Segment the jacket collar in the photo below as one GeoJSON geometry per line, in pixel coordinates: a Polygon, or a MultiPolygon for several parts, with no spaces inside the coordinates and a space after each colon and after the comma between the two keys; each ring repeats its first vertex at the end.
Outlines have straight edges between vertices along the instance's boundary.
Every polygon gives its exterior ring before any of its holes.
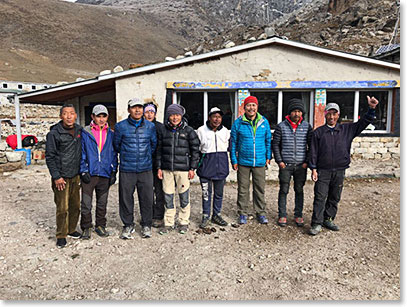
{"type": "MultiPolygon", "coordinates": [[[[56,125],[56,127],[59,133],[70,133],[64,128],[63,124],[63,122],[61,119],[56,125]]],[[[82,127],[75,123],[73,129],[75,130],[75,134],[80,130],[81,130],[82,127]]]]}
{"type": "MultiPolygon", "coordinates": [[[[210,122],[208,119],[206,122],[206,126],[207,126],[209,130],[213,131],[213,129],[210,124],[210,122]]],[[[216,131],[218,131],[222,129],[223,127],[222,123],[221,125],[217,127],[216,131]]]]}
{"type": "MultiPolygon", "coordinates": [[[[136,125],[136,120],[132,119],[130,116],[130,114],[127,119],[130,124],[134,126],[136,125]]],[[[144,125],[144,118],[143,116],[140,120],[140,126],[144,125]]]]}

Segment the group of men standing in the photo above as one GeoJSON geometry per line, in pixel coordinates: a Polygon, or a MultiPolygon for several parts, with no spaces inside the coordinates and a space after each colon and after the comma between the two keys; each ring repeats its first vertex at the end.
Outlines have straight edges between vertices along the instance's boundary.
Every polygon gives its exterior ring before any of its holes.
{"type": "Polygon", "coordinates": [[[93,107],[91,124],[84,128],[76,124],[77,115],[73,105],[64,105],[60,111],[61,122],[51,127],[47,137],[46,160],[52,179],[52,186],[56,205],[57,247],[65,247],[67,237],[90,239],[93,227],[91,214],[93,190],[96,194],[96,216],[94,230],[101,238],[110,235],[106,228],[106,211],[109,187],[115,183],[119,166],[119,212],[123,227],[119,238],[130,239],[134,230],[134,193],[137,188],[141,221],[141,234],[145,239],[152,236],[151,227],[159,227],[159,233],[164,235],[176,229],[182,234],[187,233],[190,216],[190,180],[194,178],[196,172],[199,177],[202,191],[202,213],[201,228],[206,228],[210,222],[223,226],[229,225],[221,215],[224,185],[229,174],[229,151],[232,168],[237,171],[238,194],[237,203],[239,225],[248,223],[250,177],[253,185],[253,207],[259,224],[267,224],[265,193],[266,170],[274,154],[274,158],[279,167],[278,224],[283,227],[287,225],[287,213],[286,206],[291,177],[294,181],[295,201],[294,220],[298,227],[305,225],[302,213],[304,200],[303,191],[308,168],[312,169],[312,178],[315,182],[313,211],[310,234],[317,235],[323,226],[332,230],[340,230],[334,222],[342,189],[345,172],[350,163],[350,149],[353,138],[360,134],[374,118],[374,110],[378,102],[374,97],[368,97],[369,111],[361,120],[352,124],[338,124],[340,109],[336,103],[328,103],[325,109],[326,124],[313,131],[311,125],[303,118],[305,111],[304,103],[299,99],[291,99],[288,104],[288,114],[275,130],[273,138],[268,120],[258,112],[258,100],[254,95],[243,100],[244,114],[236,119],[230,131],[222,125],[223,112],[217,106],[210,110],[207,122],[196,131],[188,125],[185,115],[185,110],[181,105],[173,104],[166,109],[164,125],[156,120],[157,106],[153,103],[143,103],[137,97],[128,102],[128,118],[117,123],[113,132],[108,126],[108,109],[101,104],[93,107]],[[175,192],[179,197],[178,224],[175,220],[177,207],[174,203],[175,192]],[[82,233],[75,231],[80,216],[82,233]]]}

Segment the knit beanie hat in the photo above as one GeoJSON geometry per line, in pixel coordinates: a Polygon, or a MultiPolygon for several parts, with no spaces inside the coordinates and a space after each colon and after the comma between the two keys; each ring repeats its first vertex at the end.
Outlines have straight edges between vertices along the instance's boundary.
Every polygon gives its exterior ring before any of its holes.
{"type": "Polygon", "coordinates": [[[144,113],[149,112],[147,111],[151,111],[155,113],[157,112],[156,107],[154,104],[150,103],[149,104],[145,104],[144,107],[144,113]]]}
{"type": "Polygon", "coordinates": [[[252,103],[256,103],[254,104],[258,105],[258,101],[256,97],[254,96],[247,96],[249,97],[245,98],[243,106],[245,107],[247,104],[252,103]]]}
{"type": "Polygon", "coordinates": [[[288,107],[288,114],[289,114],[294,110],[299,110],[303,113],[305,113],[305,111],[304,104],[302,100],[297,98],[293,98],[289,100],[288,107]]]}
{"type": "Polygon", "coordinates": [[[167,116],[169,116],[175,114],[180,114],[182,117],[185,113],[185,108],[183,106],[176,104],[171,104],[167,109],[167,116]]]}

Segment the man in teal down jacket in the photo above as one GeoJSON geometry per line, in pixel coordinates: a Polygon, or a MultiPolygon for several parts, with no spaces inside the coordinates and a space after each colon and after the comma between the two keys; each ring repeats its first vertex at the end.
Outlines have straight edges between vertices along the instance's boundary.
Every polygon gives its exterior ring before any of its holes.
{"type": "Polygon", "coordinates": [[[246,224],[247,222],[249,196],[250,174],[252,175],[253,189],[253,203],[257,219],[259,223],[264,224],[268,223],[265,213],[266,204],[264,195],[265,191],[265,171],[272,157],[271,142],[272,137],[269,122],[265,117],[258,113],[258,102],[257,98],[253,96],[249,96],[244,101],[244,109],[245,113],[236,120],[233,125],[231,131],[231,162],[234,170],[237,170],[238,192],[238,196],[237,203],[239,218],[238,220],[239,224],[246,224]]]}

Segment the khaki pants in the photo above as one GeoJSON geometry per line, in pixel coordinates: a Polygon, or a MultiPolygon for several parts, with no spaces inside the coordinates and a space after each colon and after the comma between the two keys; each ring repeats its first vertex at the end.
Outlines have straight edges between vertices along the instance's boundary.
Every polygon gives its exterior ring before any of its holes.
{"type": "Polygon", "coordinates": [[[71,233],[75,231],[79,219],[80,211],[80,179],[78,175],[70,179],[64,178],[66,182],[66,186],[64,190],[58,191],[55,185],[54,180],[52,180],[52,187],[54,194],[54,201],[56,205],[56,238],[66,238],[67,234],[71,233]]]}
{"type": "Polygon", "coordinates": [[[237,201],[238,213],[240,215],[248,215],[249,211],[249,199],[250,175],[252,175],[253,191],[253,206],[257,215],[265,215],[265,210],[266,206],[265,199],[265,173],[266,167],[250,167],[238,165],[237,177],[238,185],[238,197],[237,201]]]}
{"type": "Polygon", "coordinates": [[[180,207],[178,216],[180,225],[189,225],[190,210],[189,193],[190,182],[188,178],[188,171],[171,171],[163,170],[163,189],[165,201],[165,205],[164,226],[174,226],[175,224],[176,206],[174,205],[175,185],[177,186],[177,192],[179,196],[180,202],[180,207]]]}

